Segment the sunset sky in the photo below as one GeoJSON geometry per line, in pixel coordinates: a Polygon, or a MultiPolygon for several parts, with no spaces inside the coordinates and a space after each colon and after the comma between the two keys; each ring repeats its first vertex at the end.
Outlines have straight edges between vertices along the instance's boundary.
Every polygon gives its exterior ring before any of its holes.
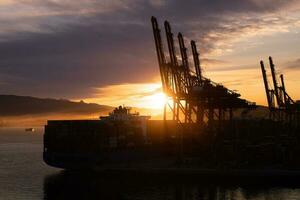
{"type": "Polygon", "coordinates": [[[71,99],[116,106],[122,104],[133,106],[153,108],[161,108],[163,96],[161,92],[159,72],[150,20],[152,15],[157,17],[161,26],[166,19],[170,21],[174,33],[182,32],[187,41],[193,39],[197,42],[205,76],[228,87],[241,93],[242,97],[260,104],[266,104],[266,101],[259,62],[262,58],[266,63],[269,55],[273,57],[278,73],[284,73],[288,92],[295,99],[300,99],[300,0],[136,0],[0,0],[0,94],[28,95],[32,96],[71,99]]]}

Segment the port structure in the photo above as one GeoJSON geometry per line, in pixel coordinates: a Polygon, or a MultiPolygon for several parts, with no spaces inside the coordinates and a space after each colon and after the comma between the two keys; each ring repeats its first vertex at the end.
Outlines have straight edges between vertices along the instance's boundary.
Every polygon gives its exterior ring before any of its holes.
{"type": "Polygon", "coordinates": [[[162,84],[163,91],[166,95],[168,99],[166,102],[164,109],[164,120],[167,120],[167,111],[169,108],[172,114],[172,119],[180,123],[192,123],[210,126],[211,124],[218,125],[222,125],[223,120],[231,120],[233,117],[233,109],[242,108],[249,109],[255,107],[255,104],[240,98],[240,94],[225,87],[221,84],[216,83],[203,76],[199,55],[195,40],[190,42],[194,67],[194,70],[192,70],[187,52],[187,48],[182,33],[178,33],[178,46],[176,46],[170,24],[165,20],[164,25],[168,49],[168,54],[166,57],[161,35],[161,31],[156,18],[152,17],[151,19],[155,43],[157,56],[162,84]],[[177,55],[176,50],[179,47],[180,56],[177,55]],[[166,60],[168,56],[169,61],[166,60]]]}
{"type": "Polygon", "coordinates": [[[260,61],[260,63],[262,74],[267,100],[269,111],[269,118],[276,121],[283,121],[291,123],[292,125],[299,126],[300,124],[300,105],[299,101],[294,101],[287,92],[285,87],[284,78],[283,74],[280,74],[280,85],[277,79],[278,78],[273,60],[271,56],[269,58],[269,63],[271,74],[273,84],[273,88],[269,85],[267,72],[266,71],[265,66],[263,61],[260,61]]]}

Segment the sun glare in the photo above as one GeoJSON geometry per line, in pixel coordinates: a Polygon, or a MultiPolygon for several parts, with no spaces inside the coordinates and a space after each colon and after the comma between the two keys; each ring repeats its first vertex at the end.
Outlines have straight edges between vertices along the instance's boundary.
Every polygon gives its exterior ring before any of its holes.
{"type": "Polygon", "coordinates": [[[86,102],[92,103],[95,102],[99,104],[106,105],[115,106],[124,105],[132,107],[150,109],[152,115],[160,114],[162,113],[164,105],[167,99],[166,95],[162,91],[161,87],[161,83],[145,83],[143,84],[129,84],[113,85],[96,89],[95,97],[92,98],[82,99],[86,102]]]}
{"type": "Polygon", "coordinates": [[[163,109],[165,103],[167,98],[166,99],[166,95],[162,92],[157,92],[157,93],[147,96],[144,97],[144,101],[142,102],[141,102],[144,106],[145,107],[156,109],[163,109]]]}

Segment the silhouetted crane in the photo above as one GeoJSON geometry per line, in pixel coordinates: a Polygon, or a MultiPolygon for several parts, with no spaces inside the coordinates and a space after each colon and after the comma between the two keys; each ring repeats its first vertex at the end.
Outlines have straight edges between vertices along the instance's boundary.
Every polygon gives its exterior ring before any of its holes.
{"type": "MultiPolygon", "coordinates": [[[[228,89],[222,85],[213,82],[203,76],[200,64],[199,54],[196,45],[195,41],[191,41],[192,54],[193,54],[194,67],[196,74],[190,69],[188,57],[183,35],[178,33],[179,48],[181,56],[181,62],[178,62],[172,31],[169,22],[165,21],[164,25],[168,47],[170,61],[166,60],[164,53],[160,31],[156,17],[151,18],[156,48],[162,83],[164,92],[172,102],[171,104],[167,103],[167,105],[172,111],[173,120],[180,122],[184,119],[184,123],[196,123],[203,124],[205,121],[209,124],[216,120],[220,122],[224,120],[232,118],[232,109],[237,108],[248,108],[253,107],[254,104],[240,98],[240,94],[228,89]]],[[[164,119],[166,119],[166,108],[164,114],[164,119]]]]}
{"type": "Polygon", "coordinates": [[[264,65],[263,61],[260,61],[260,62],[262,73],[267,99],[269,109],[270,113],[270,118],[274,120],[284,121],[288,121],[295,125],[299,125],[300,123],[300,104],[294,101],[289,95],[286,90],[283,74],[280,75],[280,79],[281,85],[278,84],[277,80],[277,76],[275,66],[272,58],[270,55],[269,60],[269,61],[271,73],[273,84],[274,89],[271,89],[268,82],[267,75],[264,65]],[[276,98],[276,103],[275,101],[276,98]]]}

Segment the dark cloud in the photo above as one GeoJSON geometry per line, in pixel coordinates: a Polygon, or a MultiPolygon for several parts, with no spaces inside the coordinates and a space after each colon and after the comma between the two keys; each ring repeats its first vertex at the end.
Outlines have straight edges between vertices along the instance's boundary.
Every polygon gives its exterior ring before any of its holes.
{"type": "MultiPolygon", "coordinates": [[[[38,93],[44,95],[65,95],[76,97],[80,91],[80,96],[84,96],[90,93],[90,88],[103,85],[121,83],[129,81],[140,82],[147,81],[157,74],[156,62],[153,51],[153,46],[152,41],[138,35],[141,34],[151,38],[151,32],[143,26],[123,25],[94,25],[89,25],[72,27],[68,31],[55,34],[37,34],[31,38],[3,43],[0,49],[0,67],[1,73],[11,74],[24,77],[22,88],[26,92],[38,93]],[[69,89],[67,92],[65,88],[69,89]]],[[[11,90],[15,88],[13,84],[11,90]]]]}
{"type": "Polygon", "coordinates": [[[220,65],[216,65],[218,66],[209,67],[210,71],[216,71],[220,72],[221,71],[239,71],[243,70],[256,69],[258,68],[257,65],[247,65],[227,66],[225,67],[220,65]]]}
{"type": "Polygon", "coordinates": [[[207,65],[218,65],[227,64],[231,62],[224,60],[212,59],[206,58],[202,58],[201,61],[202,64],[207,65]]]}
{"type": "MultiPolygon", "coordinates": [[[[193,38],[197,40],[202,54],[206,54],[218,48],[225,49],[229,47],[217,43],[247,31],[250,32],[267,25],[277,24],[284,19],[272,19],[268,21],[261,19],[261,15],[268,13],[273,13],[295,2],[291,0],[239,0],[191,0],[187,1],[173,0],[112,1],[43,1],[33,0],[26,8],[36,9],[37,14],[21,17],[13,17],[8,20],[0,19],[0,24],[8,27],[13,26],[13,31],[3,32],[0,36],[0,74],[5,75],[1,81],[8,84],[0,84],[0,93],[12,93],[54,97],[77,98],[89,96],[93,88],[113,84],[118,84],[132,82],[146,82],[158,75],[158,70],[150,21],[152,15],[158,16],[162,25],[163,19],[169,19],[173,24],[174,32],[183,31],[188,39],[193,38]],[[22,23],[26,25],[26,32],[21,27],[22,23]]],[[[18,0],[20,5],[26,4],[27,0],[18,0]]]]}
{"type": "Polygon", "coordinates": [[[298,59],[297,59],[293,61],[289,62],[284,65],[286,65],[286,69],[300,69],[300,58],[298,59]]]}

